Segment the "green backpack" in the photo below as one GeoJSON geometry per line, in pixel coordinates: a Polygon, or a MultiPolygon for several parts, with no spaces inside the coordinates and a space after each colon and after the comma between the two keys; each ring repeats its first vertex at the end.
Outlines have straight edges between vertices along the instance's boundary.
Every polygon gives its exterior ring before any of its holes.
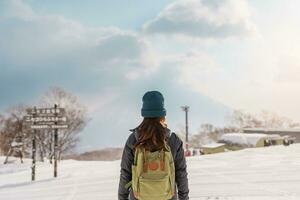
{"type": "Polygon", "coordinates": [[[172,198],[175,194],[175,169],[172,155],[169,146],[166,146],[167,151],[162,149],[163,150],[152,152],[144,150],[146,149],[136,148],[135,152],[134,161],[132,168],[132,182],[131,182],[133,193],[136,199],[141,200],[168,200],[172,198]]]}

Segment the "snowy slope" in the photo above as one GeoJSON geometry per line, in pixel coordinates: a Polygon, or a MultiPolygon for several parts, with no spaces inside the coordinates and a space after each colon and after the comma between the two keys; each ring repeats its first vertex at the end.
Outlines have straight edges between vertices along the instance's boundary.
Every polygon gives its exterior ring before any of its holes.
{"type": "MultiPolygon", "coordinates": [[[[192,200],[200,199],[215,200],[213,199],[224,200],[300,200],[300,146],[299,144],[288,147],[281,146],[264,148],[250,149],[234,152],[229,152],[205,156],[188,158],[188,165],[190,188],[191,191],[190,196],[192,200]]],[[[30,159],[25,164],[19,165],[17,161],[13,164],[5,165],[0,164],[0,200],[7,200],[99,200],[112,200],[117,199],[117,193],[120,161],[109,162],[91,161],[77,161],[69,160],[59,163],[59,178],[56,179],[52,178],[53,171],[52,166],[46,163],[37,165],[37,181],[33,183],[30,180],[30,159]]],[[[4,158],[0,157],[1,164],[4,158]]]]}

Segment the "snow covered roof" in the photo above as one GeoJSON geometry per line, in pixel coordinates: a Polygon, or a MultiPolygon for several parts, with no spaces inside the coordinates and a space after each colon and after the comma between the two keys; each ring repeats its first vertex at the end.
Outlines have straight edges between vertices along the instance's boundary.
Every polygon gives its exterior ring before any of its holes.
{"type": "Polygon", "coordinates": [[[226,145],[223,143],[209,143],[211,144],[207,144],[200,146],[203,148],[215,148],[220,147],[226,145]]]}
{"type": "Polygon", "coordinates": [[[296,127],[298,128],[243,128],[243,131],[246,132],[267,132],[265,133],[272,132],[276,132],[291,133],[300,133],[300,128],[296,127]]]}
{"type": "Polygon", "coordinates": [[[238,133],[228,133],[221,136],[221,140],[222,140],[234,143],[241,144],[248,144],[255,146],[260,139],[268,137],[270,135],[264,134],[256,134],[238,133]]]}

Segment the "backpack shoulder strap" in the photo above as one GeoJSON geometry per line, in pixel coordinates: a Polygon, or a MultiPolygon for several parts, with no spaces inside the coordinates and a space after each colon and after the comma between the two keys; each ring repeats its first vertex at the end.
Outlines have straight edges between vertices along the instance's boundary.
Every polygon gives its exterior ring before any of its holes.
{"type": "Polygon", "coordinates": [[[134,157],[134,165],[137,165],[138,159],[138,155],[140,151],[141,153],[141,149],[138,147],[135,148],[134,157]]]}

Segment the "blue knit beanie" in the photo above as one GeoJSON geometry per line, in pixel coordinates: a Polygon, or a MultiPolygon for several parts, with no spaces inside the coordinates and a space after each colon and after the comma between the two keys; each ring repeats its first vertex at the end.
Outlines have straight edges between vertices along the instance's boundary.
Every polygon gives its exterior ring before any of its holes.
{"type": "Polygon", "coordinates": [[[141,111],[141,115],[148,118],[161,117],[166,116],[166,110],[164,107],[164,98],[162,94],[160,92],[156,91],[149,91],[145,93],[142,100],[143,100],[143,105],[141,111]]]}

